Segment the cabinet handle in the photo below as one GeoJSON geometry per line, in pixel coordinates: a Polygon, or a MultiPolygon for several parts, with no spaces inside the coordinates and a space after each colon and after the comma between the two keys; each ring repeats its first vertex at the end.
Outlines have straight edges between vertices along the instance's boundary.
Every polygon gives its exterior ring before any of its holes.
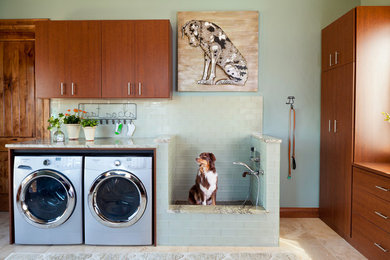
{"type": "Polygon", "coordinates": [[[374,212],[375,214],[385,219],[388,219],[388,216],[386,216],[379,212],[375,211],[374,212]]]}
{"type": "Polygon", "coordinates": [[[60,89],[61,95],[62,97],[64,93],[63,88],[63,82],[60,83],[60,89]]]}
{"type": "Polygon", "coordinates": [[[73,97],[74,93],[74,84],[72,81],[71,88],[71,94],[73,97]]]}
{"type": "Polygon", "coordinates": [[[382,190],[383,191],[388,192],[390,189],[379,186],[376,185],[375,187],[378,189],[382,190]]]}
{"type": "Polygon", "coordinates": [[[329,54],[330,59],[329,60],[329,65],[330,67],[333,66],[332,63],[332,54],[329,54]]]}
{"type": "Polygon", "coordinates": [[[379,244],[377,243],[375,243],[373,244],[384,252],[386,252],[384,253],[388,252],[388,250],[384,248],[379,244]]]}
{"type": "Polygon", "coordinates": [[[339,54],[336,50],[335,55],[335,64],[338,64],[338,54],[339,54]]]}
{"type": "Polygon", "coordinates": [[[337,131],[337,120],[334,120],[334,133],[338,132],[337,131]]]}
{"type": "Polygon", "coordinates": [[[329,120],[329,124],[328,131],[331,132],[331,120],[329,120]]]}
{"type": "Polygon", "coordinates": [[[142,94],[142,85],[140,81],[138,86],[139,88],[139,96],[143,95],[142,94]]]}
{"type": "Polygon", "coordinates": [[[132,95],[131,94],[131,84],[132,83],[128,82],[128,96],[132,95]]]}

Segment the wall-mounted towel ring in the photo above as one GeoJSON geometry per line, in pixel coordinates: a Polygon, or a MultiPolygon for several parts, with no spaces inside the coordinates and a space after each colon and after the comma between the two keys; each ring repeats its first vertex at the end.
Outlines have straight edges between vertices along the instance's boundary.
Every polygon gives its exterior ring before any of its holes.
{"type": "Polygon", "coordinates": [[[289,166],[288,175],[288,179],[291,179],[291,170],[295,170],[296,169],[295,148],[295,138],[296,118],[296,112],[294,108],[294,101],[295,97],[293,96],[289,96],[287,102],[285,103],[290,105],[289,116],[289,135],[288,146],[289,144],[288,151],[288,156],[289,166]]]}

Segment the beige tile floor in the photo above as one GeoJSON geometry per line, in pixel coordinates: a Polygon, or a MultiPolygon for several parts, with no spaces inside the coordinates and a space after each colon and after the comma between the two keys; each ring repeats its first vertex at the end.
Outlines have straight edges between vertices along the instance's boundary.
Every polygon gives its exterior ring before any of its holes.
{"type": "Polygon", "coordinates": [[[50,253],[107,253],[111,252],[118,253],[143,252],[227,252],[231,253],[242,252],[283,252],[294,253],[300,259],[313,259],[317,260],[326,259],[345,259],[352,260],[366,259],[357,251],[319,219],[281,219],[280,224],[280,247],[168,247],[164,246],[152,247],[134,247],[92,246],[79,245],[71,246],[34,246],[8,245],[8,214],[0,211],[0,259],[4,259],[8,255],[13,252],[50,253]]]}

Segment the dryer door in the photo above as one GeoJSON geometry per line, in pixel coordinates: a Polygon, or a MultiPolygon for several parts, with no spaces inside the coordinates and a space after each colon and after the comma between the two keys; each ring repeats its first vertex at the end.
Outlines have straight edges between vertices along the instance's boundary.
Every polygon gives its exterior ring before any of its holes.
{"type": "Polygon", "coordinates": [[[95,179],[90,188],[88,196],[88,202],[91,213],[97,221],[106,226],[113,227],[127,227],[133,225],[142,217],[147,205],[147,193],[145,188],[141,181],[136,176],[129,172],[122,170],[111,170],[102,174],[95,179]]]}
{"type": "Polygon", "coordinates": [[[64,223],[72,214],[76,203],[76,196],[74,188],[72,184],[64,175],[57,171],[48,169],[43,169],[33,172],[24,178],[18,189],[16,199],[18,208],[21,213],[30,224],[42,228],[50,228],[58,226],[64,223]]]}

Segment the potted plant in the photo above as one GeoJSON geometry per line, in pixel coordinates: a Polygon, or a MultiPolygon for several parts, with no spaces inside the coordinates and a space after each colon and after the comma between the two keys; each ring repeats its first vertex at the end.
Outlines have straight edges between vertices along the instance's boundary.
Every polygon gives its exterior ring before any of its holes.
{"type": "Polygon", "coordinates": [[[85,111],[82,111],[77,109],[73,109],[74,114],[70,114],[71,110],[69,109],[68,108],[68,113],[65,114],[64,121],[68,135],[68,137],[70,140],[74,140],[79,138],[80,129],[80,125],[81,119],[79,115],[79,112],[81,112],[85,113],[85,111]]]}
{"type": "Polygon", "coordinates": [[[96,127],[98,124],[98,120],[92,119],[81,119],[81,125],[83,128],[85,136],[86,141],[94,141],[96,127]]]}
{"type": "Polygon", "coordinates": [[[61,126],[63,123],[64,118],[64,114],[60,112],[57,118],[52,115],[48,120],[49,124],[48,129],[49,130],[51,131],[54,127],[56,130],[53,135],[53,141],[56,142],[64,142],[65,140],[65,136],[63,132],[61,130],[61,126]]]}

